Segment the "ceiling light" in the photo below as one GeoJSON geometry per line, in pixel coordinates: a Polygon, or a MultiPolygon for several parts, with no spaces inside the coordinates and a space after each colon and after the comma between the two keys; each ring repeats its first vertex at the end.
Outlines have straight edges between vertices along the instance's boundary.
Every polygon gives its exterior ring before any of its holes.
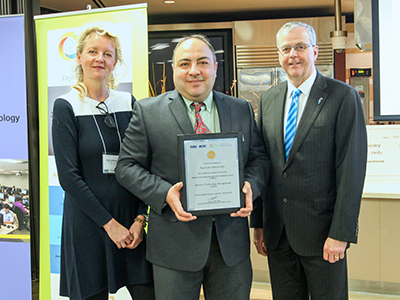
{"type": "Polygon", "coordinates": [[[163,0],[164,4],[175,4],[175,1],[173,0],[164,0],[164,2],[163,0]]]}
{"type": "Polygon", "coordinates": [[[22,160],[10,159],[0,159],[0,162],[11,163],[15,163],[13,164],[18,163],[23,163],[23,162],[22,160]]]}
{"type": "Polygon", "coordinates": [[[335,31],[331,32],[330,31],[330,35],[332,43],[332,47],[335,53],[338,54],[342,54],[344,51],[346,47],[347,37],[347,31],[343,31],[342,29],[342,25],[341,4],[341,0],[335,0],[334,4],[335,10],[335,31]]]}

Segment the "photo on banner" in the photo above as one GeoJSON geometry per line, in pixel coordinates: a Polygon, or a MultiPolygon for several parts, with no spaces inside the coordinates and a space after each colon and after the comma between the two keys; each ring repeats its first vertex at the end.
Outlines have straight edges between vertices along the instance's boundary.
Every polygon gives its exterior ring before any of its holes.
{"type": "MultiPolygon", "coordinates": [[[[79,35],[87,28],[93,26],[100,26],[118,36],[120,40],[125,64],[116,70],[117,86],[116,90],[132,93],[137,100],[148,96],[147,4],[131,5],[41,16],[35,17],[38,57],[39,107],[40,121],[39,125],[40,135],[40,169],[41,221],[40,226],[40,264],[41,272],[40,289],[41,299],[67,299],[59,295],[59,285],[61,242],[61,229],[63,209],[64,192],[59,183],[54,157],[51,134],[52,120],[52,109],[55,99],[61,95],[66,94],[77,81],[74,75],[74,68],[76,64],[76,48],[79,35]]],[[[120,289],[117,294],[109,296],[112,300],[125,299],[129,294],[126,289],[120,289]]]]}
{"type": "Polygon", "coordinates": [[[0,299],[31,299],[31,268],[29,194],[27,119],[26,79],[25,64],[25,50],[24,19],[23,15],[13,15],[11,16],[0,16],[0,31],[2,35],[2,47],[0,47],[0,55],[4,58],[0,75],[0,131],[2,135],[2,147],[0,147],[0,255],[3,259],[2,264],[2,271],[7,270],[0,283],[0,299]]]}

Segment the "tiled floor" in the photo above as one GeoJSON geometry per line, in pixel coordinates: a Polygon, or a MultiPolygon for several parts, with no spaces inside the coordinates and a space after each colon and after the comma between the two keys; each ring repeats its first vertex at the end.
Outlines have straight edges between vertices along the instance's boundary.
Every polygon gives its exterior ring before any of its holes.
{"type": "MultiPolygon", "coordinates": [[[[253,283],[253,286],[251,294],[251,300],[272,300],[272,296],[271,289],[269,284],[261,283],[253,283]]],[[[380,295],[376,294],[360,293],[351,292],[350,295],[349,299],[352,300],[400,300],[400,295],[398,296],[380,295]]]]}
{"type": "MultiPolygon", "coordinates": [[[[254,281],[250,299],[253,300],[272,300],[272,297],[270,285],[265,283],[255,283],[254,281]]],[[[400,300],[400,296],[384,295],[350,292],[350,300],[400,300]]],[[[39,300],[38,281],[34,281],[32,285],[32,300],[39,300]]],[[[201,296],[200,300],[204,300],[204,296],[201,296]]],[[[220,300],[225,300],[224,298],[220,300]]]]}
{"type": "MultiPolygon", "coordinates": [[[[272,300],[272,294],[271,289],[269,284],[263,283],[259,283],[253,282],[253,284],[250,299],[253,300],[272,300]]],[[[400,296],[384,295],[373,294],[363,293],[358,293],[352,292],[351,291],[349,300],[400,300],[400,296]]],[[[201,296],[200,300],[204,300],[204,296],[201,296]]]]}

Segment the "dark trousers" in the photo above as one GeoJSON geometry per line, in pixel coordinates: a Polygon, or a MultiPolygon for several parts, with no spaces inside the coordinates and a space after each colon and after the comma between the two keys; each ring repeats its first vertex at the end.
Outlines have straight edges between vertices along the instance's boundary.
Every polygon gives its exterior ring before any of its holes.
{"type": "Polygon", "coordinates": [[[155,290],[157,300],[199,300],[201,285],[203,285],[205,299],[210,300],[220,300],[224,299],[235,300],[249,300],[252,280],[252,270],[250,258],[248,258],[242,262],[232,267],[228,267],[223,260],[216,235],[215,230],[213,230],[212,240],[210,250],[209,257],[205,267],[199,271],[193,272],[182,271],[164,268],[159,266],[153,265],[155,290]]]}
{"type": "Polygon", "coordinates": [[[294,252],[290,245],[284,230],[277,249],[267,249],[273,299],[278,300],[348,300],[348,285],[346,257],[332,264],[323,259],[323,249],[321,248],[321,256],[301,256],[294,252]]]}

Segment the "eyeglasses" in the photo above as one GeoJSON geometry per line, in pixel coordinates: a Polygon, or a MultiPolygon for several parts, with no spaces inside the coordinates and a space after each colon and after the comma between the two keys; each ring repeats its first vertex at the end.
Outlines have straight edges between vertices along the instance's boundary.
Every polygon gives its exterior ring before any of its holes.
{"type": "Polygon", "coordinates": [[[300,53],[305,51],[308,47],[312,47],[315,45],[305,44],[298,44],[294,46],[285,46],[279,47],[277,48],[279,52],[283,55],[288,55],[291,51],[293,49],[300,53]]]}
{"type": "Polygon", "coordinates": [[[100,102],[96,107],[100,112],[103,115],[105,115],[104,121],[106,125],[110,128],[114,128],[116,127],[115,122],[113,118],[110,114],[107,105],[106,106],[105,102],[100,102]]]}

